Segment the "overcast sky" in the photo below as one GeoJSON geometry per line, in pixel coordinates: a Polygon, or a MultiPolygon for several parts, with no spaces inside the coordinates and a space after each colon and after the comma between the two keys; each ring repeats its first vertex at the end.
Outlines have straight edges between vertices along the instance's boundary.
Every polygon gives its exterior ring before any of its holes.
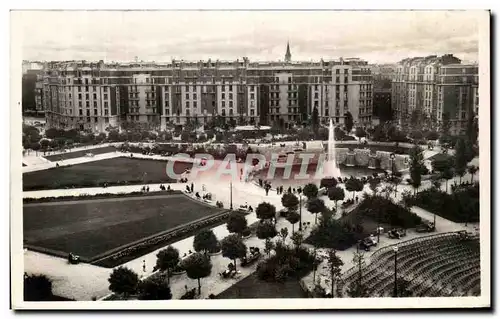
{"type": "Polygon", "coordinates": [[[68,60],[77,59],[115,61],[129,61],[137,57],[145,61],[169,61],[173,58],[189,60],[212,59],[231,60],[245,56],[252,60],[283,60],[287,41],[290,41],[292,60],[328,59],[342,57],[358,57],[366,59],[371,63],[396,62],[408,56],[451,53],[466,61],[478,61],[478,16],[475,12],[444,11],[436,12],[388,11],[384,12],[366,11],[351,12],[331,11],[288,12],[267,11],[241,12],[157,11],[129,12],[115,11],[110,12],[96,11],[33,11],[29,12],[17,12],[13,14],[13,25],[14,38],[21,41],[23,50],[23,60],[68,60]]]}

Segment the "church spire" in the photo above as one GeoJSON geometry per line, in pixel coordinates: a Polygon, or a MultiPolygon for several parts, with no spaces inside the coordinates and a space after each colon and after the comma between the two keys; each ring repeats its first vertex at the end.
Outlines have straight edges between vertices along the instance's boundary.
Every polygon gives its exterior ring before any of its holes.
{"type": "Polygon", "coordinates": [[[291,54],[288,40],[287,42],[287,45],[285,57],[285,62],[289,63],[290,61],[291,63],[291,54]]]}

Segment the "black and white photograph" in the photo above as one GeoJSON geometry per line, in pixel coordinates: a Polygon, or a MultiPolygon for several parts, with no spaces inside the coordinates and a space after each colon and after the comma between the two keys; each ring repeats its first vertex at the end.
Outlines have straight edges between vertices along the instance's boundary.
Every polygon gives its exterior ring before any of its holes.
{"type": "Polygon", "coordinates": [[[11,10],[11,212],[11,296],[13,309],[265,309],[473,308],[491,306],[490,231],[490,12],[485,10],[459,10],[341,11],[327,10],[283,11],[77,10],[11,10]]]}

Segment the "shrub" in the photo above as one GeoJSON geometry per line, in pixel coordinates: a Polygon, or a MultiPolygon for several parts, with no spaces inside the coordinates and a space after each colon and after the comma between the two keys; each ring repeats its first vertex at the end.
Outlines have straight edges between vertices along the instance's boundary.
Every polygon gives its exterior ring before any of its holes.
{"type": "Polygon", "coordinates": [[[436,189],[427,189],[419,192],[411,199],[411,203],[416,206],[420,207],[454,222],[479,222],[479,184],[474,184],[473,186],[463,187],[454,190],[452,194],[447,193],[436,189]]]}
{"type": "Polygon", "coordinates": [[[257,274],[259,279],[272,282],[283,282],[291,278],[298,279],[302,277],[311,271],[312,271],[314,263],[314,256],[306,249],[302,247],[292,248],[284,245],[280,242],[278,242],[275,248],[276,254],[264,261],[258,264],[257,269],[257,274]]]}
{"type": "Polygon", "coordinates": [[[373,220],[377,220],[380,216],[380,222],[389,224],[395,226],[406,228],[411,228],[423,222],[422,219],[417,215],[411,212],[408,208],[394,203],[389,199],[376,195],[367,195],[362,201],[356,209],[363,213],[363,217],[368,217],[373,220]]]}
{"type": "Polygon", "coordinates": [[[249,229],[248,227],[244,229],[241,234],[242,234],[243,237],[247,237],[251,235],[251,232],[250,227],[249,229]]]}
{"type": "Polygon", "coordinates": [[[24,276],[24,301],[42,301],[49,300],[52,295],[52,284],[51,280],[44,275],[29,275],[25,273],[24,276]]]}

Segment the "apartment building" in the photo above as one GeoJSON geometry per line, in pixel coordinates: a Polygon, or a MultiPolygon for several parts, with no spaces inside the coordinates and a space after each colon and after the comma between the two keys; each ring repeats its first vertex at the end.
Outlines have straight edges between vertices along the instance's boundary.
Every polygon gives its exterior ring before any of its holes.
{"type": "Polygon", "coordinates": [[[234,61],[206,61],[190,62],[174,60],[167,64],[151,63],[106,64],[102,61],[95,63],[81,61],[53,62],[46,65],[44,79],[44,102],[48,127],[87,129],[98,132],[111,126],[116,127],[125,122],[140,122],[162,131],[169,123],[179,126],[191,121],[201,124],[206,123],[218,115],[225,119],[252,124],[275,124],[285,126],[304,121],[312,115],[314,108],[318,109],[321,120],[326,123],[330,117],[337,123],[342,124],[348,111],[356,123],[367,124],[372,120],[372,103],[373,97],[371,72],[366,61],[358,59],[343,59],[332,61],[304,62],[292,62],[290,50],[287,45],[286,62],[250,62],[248,58],[234,61]]]}
{"type": "Polygon", "coordinates": [[[439,57],[435,55],[431,56],[405,59],[398,64],[392,82],[392,107],[397,119],[401,122],[408,118],[415,109],[425,113],[433,122],[441,123],[444,111],[449,114],[452,122],[452,130],[457,133],[464,127],[468,114],[473,114],[476,108],[473,103],[478,103],[477,94],[477,79],[478,69],[477,65],[467,65],[461,64],[461,60],[450,54],[439,57]]]}

